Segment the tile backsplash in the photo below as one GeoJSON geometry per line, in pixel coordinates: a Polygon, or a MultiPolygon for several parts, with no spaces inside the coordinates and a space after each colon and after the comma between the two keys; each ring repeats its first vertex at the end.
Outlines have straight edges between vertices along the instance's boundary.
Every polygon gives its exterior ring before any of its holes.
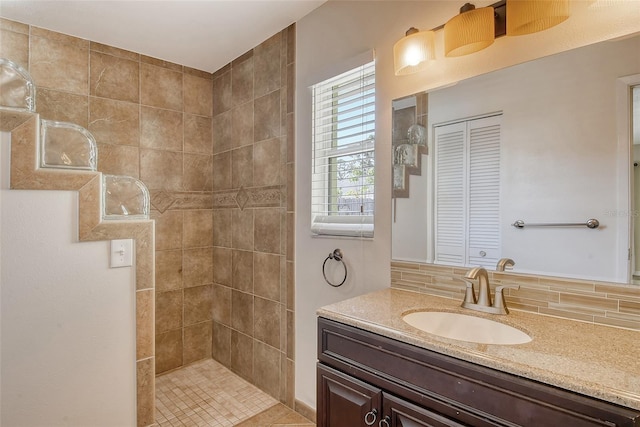
{"type": "MultiPolygon", "coordinates": [[[[492,291],[496,285],[520,285],[519,289],[505,289],[505,297],[509,308],[604,325],[640,330],[640,286],[545,276],[538,276],[504,272],[495,272],[489,271],[489,275],[492,291]]],[[[399,261],[391,261],[391,287],[462,300],[464,295],[465,286],[462,280],[468,269],[457,267],[399,261]]]]}

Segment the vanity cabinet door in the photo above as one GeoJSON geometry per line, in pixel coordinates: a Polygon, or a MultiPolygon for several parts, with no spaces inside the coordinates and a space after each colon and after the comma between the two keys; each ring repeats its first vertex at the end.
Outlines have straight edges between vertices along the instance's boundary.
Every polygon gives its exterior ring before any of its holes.
{"type": "Polygon", "coordinates": [[[422,408],[386,393],[383,393],[383,417],[379,427],[460,427],[467,426],[467,424],[463,424],[426,409],[422,408]]]}
{"type": "Polygon", "coordinates": [[[317,427],[354,427],[378,425],[379,419],[379,412],[381,405],[381,390],[366,383],[362,382],[333,369],[318,364],[317,371],[317,395],[318,399],[317,406],[317,427]]]}

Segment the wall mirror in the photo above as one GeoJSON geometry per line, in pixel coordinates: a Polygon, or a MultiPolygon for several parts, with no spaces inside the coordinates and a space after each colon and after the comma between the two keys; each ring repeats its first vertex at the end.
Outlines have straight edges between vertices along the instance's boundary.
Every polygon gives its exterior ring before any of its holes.
{"type": "MultiPolygon", "coordinates": [[[[640,193],[640,168],[632,165],[640,161],[640,141],[632,136],[634,86],[640,86],[640,35],[597,43],[471,78],[448,87],[414,95],[393,101],[393,197],[392,256],[395,260],[465,266],[481,265],[494,270],[498,258],[507,257],[516,260],[515,272],[625,283],[631,282],[634,273],[640,274],[640,237],[634,240],[634,223],[640,208],[634,206],[633,188],[640,193]],[[585,226],[589,219],[597,219],[600,225],[596,229],[585,226]],[[566,224],[582,224],[574,226],[532,226],[536,224],[566,224]],[[524,222],[524,227],[512,226],[518,220],[524,222]]],[[[636,106],[636,136],[640,125],[636,106]]]]}

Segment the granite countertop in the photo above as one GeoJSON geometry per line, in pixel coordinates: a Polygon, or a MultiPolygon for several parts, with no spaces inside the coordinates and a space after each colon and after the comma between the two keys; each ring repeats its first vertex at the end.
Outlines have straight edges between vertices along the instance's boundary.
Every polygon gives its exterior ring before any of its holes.
{"type": "Polygon", "coordinates": [[[640,410],[640,332],[631,330],[598,325],[512,310],[509,315],[491,315],[460,308],[460,301],[390,288],[342,301],[317,310],[319,316],[346,324],[433,351],[534,380],[631,408],[640,410]],[[421,310],[457,312],[499,321],[524,331],[532,337],[532,341],[526,344],[510,345],[478,344],[449,339],[427,333],[411,326],[402,320],[402,315],[421,310]]]}

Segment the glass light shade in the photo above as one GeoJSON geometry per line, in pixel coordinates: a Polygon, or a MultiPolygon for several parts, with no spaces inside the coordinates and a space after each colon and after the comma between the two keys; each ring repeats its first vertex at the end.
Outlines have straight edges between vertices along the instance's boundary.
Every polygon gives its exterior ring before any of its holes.
{"type": "Polygon", "coordinates": [[[569,0],[507,0],[506,6],[507,20],[507,35],[512,36],[523,35],[543,31],[561,23],[569,17],[569,0]]]}
{"type": "Polygon", "coordinates": [[[394,58],[394,65],[395,75],[404,75],[414,73],[425,69],[429,63],[428,61],[435,59],[435,39],[433,31],[421,31],[405,36],[395,44],[393,48],[394,58]]]}
{"type": "Polygon", "coordinates": [[[450,19],[444,26],[444,35],[445,57],[451,57],[462,56],[479,51],[493,44],[495,37],[494,7],[485,7],[464,12],[450,19]]]}

